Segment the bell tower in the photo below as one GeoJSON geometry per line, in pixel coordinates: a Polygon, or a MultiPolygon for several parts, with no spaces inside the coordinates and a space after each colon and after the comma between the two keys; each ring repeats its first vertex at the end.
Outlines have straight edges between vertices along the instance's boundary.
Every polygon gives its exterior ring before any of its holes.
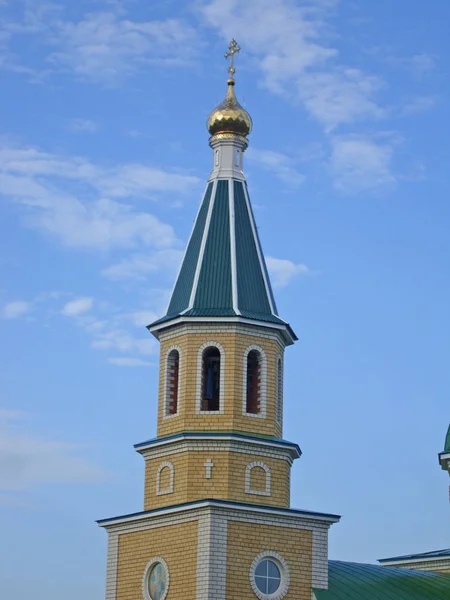
{"type": "Polygon", "coordinates": [[[284,350],[297,339],[291,327],[278,314],[252,210],[243,169],[243,157],[252,127],[251,117],[235,98],[234,59],[240,48],[233,39],[225,56],[230,62],[225,100],[210,113],[207,123],[214,162],[165,316],[147,327],[160,342],[160,356],[157,437],[134,446],[145,460],[144,511],[97,522],[109,532],[106,600],[207,600],[244,599],[279,600],[284,597],[299,600],[310,600],[313,588],[327,588],[328,577],[327,528],[340,517],[290,508],[290,468],[301,453],[297,444],[282,439],[284,350]]]}

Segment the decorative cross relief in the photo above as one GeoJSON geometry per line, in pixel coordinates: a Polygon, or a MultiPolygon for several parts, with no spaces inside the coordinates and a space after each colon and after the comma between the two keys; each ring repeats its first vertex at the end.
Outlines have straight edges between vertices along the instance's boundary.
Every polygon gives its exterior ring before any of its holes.
{"type": "Polygon", "coordinates": [[[213,461],[209,458],[208,458],[204,464],[205,470],[205,478],[207,479],[211,479],[212,477],[212,469],[214,465],[213,461]]]}

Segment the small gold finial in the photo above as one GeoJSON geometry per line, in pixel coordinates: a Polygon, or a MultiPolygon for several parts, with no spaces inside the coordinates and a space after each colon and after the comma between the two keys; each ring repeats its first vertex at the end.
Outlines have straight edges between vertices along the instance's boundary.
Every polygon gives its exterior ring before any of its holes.
{"type": "Polygon", "coordinates": [[[224,54],[226,55],[224,55],[226,59],[230,58],[230,65],[228,68],[228,72],[230,76],[230,78],[234,83],[234,77],[233,77],[235,73],[234,62],[234,56],[235,54],[240,52],[241,49],[237,43],[235,39],[232,39],[229,45],[229,51],[224,54]]]}

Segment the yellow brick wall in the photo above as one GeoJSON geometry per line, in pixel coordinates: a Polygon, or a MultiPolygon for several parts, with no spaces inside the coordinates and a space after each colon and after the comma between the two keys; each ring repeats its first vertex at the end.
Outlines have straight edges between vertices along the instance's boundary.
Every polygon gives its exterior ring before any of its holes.
{"type": "Polygon", "coordinates": [[[147,563],[155,556],[162,556],[167,563],[170,573],[170,585],[167,600],[177,600],[181,598],[188,600],[194,600],[196,596],[197,546],[198,525],[197,520],[186,523],[119,535],[118,567],[117,576],[117,600],[136,600],[142,598],[142,580],[147,563]]]}
{"type": "Polygon", "coordinates": [[[311,600],[312,576],[312,536],[311,531],[264,525],[244,523],[231,520],[228,524],[227,551],[227,569],[226,596],[227,600],[255,600],[255,595],[250,584],[249,570],[254,559],[258,554],[267,550],[275,551],[283,557],[288,564],[290,575],[290,583],[288,591],[285,597],[286,600],[311,600]]]}
{"type": "Polygon", "coordinates": [[[161,342],[160,355],[159,402],[158,417],[158,438],[183,431],[242,431],[277,436],[281,436],[281,427],[275,422],[275,406],[277,379],[277,361],[279,356],[283,354],[283,347],[280,340],[235,332],[230,332],[220,327],[201,333],[188,332],[181,330],[179,335],[174,334],[170,339],[166,339],[161,342]],[[224,414],[196,414],[197,376],[198,349],[209,340],[222,344],[225,355],[225,371],[224,414]],[[243,416],[242,411],[244,367],[244,355],[246,348],[251,345],[260,346],[265,352],[267,360],[267,414],[265,419],[243,416]],[[181,349],[180,383],[178,399],[179,405],[179,416],[163,420],[166,356],[169,348],[175,345],[181,349]]]}
{"type": "MultiPolygon", "coordinates": [[[[290,466],[285,460],[269,458],[229,451],[220,451],[212,452],[191,450],[159,458],[146,460],[146,470],[144,494],[144,510],[168,506],[201,499],[213,498],[274,506],[289,507],[289,476],[290,466]],[[264,496],[245,493],[245,471],[248,464],[256,461],[261,461],[268,466],[271,472],[271,496],[264,496]],[[174,484],[173,493],[156,495],[156,481],[158,469],[164,461],[170,461],[174,466],[174,484]],[[204,463],[208,458],[214,462],[211,479],[206,479],[204,463]]],[[[265,473],[264,480],[257,489],[265,489],[265,473]]]]}

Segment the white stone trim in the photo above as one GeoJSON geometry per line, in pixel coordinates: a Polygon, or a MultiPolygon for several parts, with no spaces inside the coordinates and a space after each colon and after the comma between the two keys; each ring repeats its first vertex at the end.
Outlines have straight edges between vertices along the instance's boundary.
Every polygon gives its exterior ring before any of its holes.
{"type": "Polygon", "coordinates": [[[152,460],[177,454],[188,451],[215,452],[234,452],[242,454],[272,458],[287,461],[290,467],[294,460],[300,457],[297,448],[288,446],[275,446],[269,442],[252,439],[251,440],[243,439],[241,440],[226,436],[219,438],[205,434],[198,438],[182,437],[174,439],[163,440],[145,447],[139,448],[136,451],[143,456],[145,460],[152,460]]]}
{"type": "Polygon", "coordinates": [[[196,600],[209,600],[209,590],[210,580],[209,569],[205,567],[210,564],[211,546],[211,515],[203,515],[198,521],[197,559],[196,600]]]}
{"type": "Polygon", "coordinates": [[[165,461],[161,463],[158,469],[156,477],[156,496],[163,495],[173,493],[174,489],[174,465],[169,461],[165,461]],[[169,488],[161,490],[160,485],[160,479],[161,473],[164,468],[168,468],[170,472],[169,488]]]}
{"type": "Polygon", "coordinates": [[[105,600],[116,600],[117,586],[118,555],[118,532],[109,532],[108,537],[107,562],[106,575],[106,589],[105,600]]]}
{"type": "Polygon", "coordinates": [[[284,400],[283,396],[284,386],[284,363],[283,358],[281,354],[277,355],[276,370],[276,398],[275,413],[276,421],[282,428],[283,420],[283,408],[284,400]]]}
{"type": "Polygon", "coordinates": [[[208,210],[204,229],[197,262],[189,304],[185,312],[188,310],[192,309],[195,300],[202,263],[209,231],[210,224],[216,196],[217,184],[217,179],[213,184],[213,188],[210,196],[208,210]]]}
{"type": "Polygon", "coordinates": [[[270,305],[272,315],[278,316],[273,303],[272,295],[270,285],[268,281],[264,259],[259,241],[257,230],[253,215],[246,185],[243,182],[243,189],[246,202],[247,209],[255,243],[260,264],[260,268],[262,273],[266,290],[266,294],[270,305]]]}
{"type": "Polygon", "coordinates": [[[219,342],[213,341],[208,341],[203,344],[200,347],[197,354],[197,381],[196,414],[202,414],[215,415],[224,413],[224,402],[225,372],[225,352],[223,347],[219,342]],[[203,357],[203,351],[210,347],[216,347],[220,352],[220,383],[219,406],[219,411],[201,411],[202,389],[203,357]]]}
{"type": "Polygon", "coordinates": [[[230,231],[230,250],[231,268],[232,290],[232,296],[233,308],[237,315],[241,314],[238,307],[238,298],[237,275],[236,250],[235,223],[235,212],[234,189],[234,180],[230,179],[228,182],[229,190],[229,209],[230,231]]]}
{"type": "Polygon", "coordinates": [[[250,494],[262,496],[271,496],[271,475],[270,468],[266,464],[261,461],[255,461],[246,465],[245,476],[245,493],[250,494]],[[256,490],[251,489],[251,470],[256,467],[262,468],[266,474],[266,488],[264,491],[256,490]]]}
{"type": "Polygon", "coordinates": [[[256,556],[251,565],[249,573],[251,587],[256,596],[261,600],[280,600],[285,596],[288,591],[290,580],[290,574],[288,565],[285,559],[278,553],[272,550],[268,550],[262,552],[256,556]],[[265,559],[271,560],[279,567],[281,578],[280,585],[277,591],[272,594],[264,594],[257,587],[255,579],[255,571],[259,563],[265,559]]]}
{"type": "MultiPolygon", "coordinates": [[[[178,317],[149,327],[149,331],[158,338],[157,333],[161,330],[167,330],[168,327],[172,328],[176,325],[183,324],[205,324],[212,323],[228,325],[235,324],[241,324],[279,331],[283,338],[285,345],[292,345],[298,339],[289,332],[287,323],[278,324],[266,321],[262,321],[254,320],[240,316],[231,317],[209,317],[203,316],[199,317],[183,316],[187,309],[178,317]]],[[[164,331],[163,336],[172,333],[164,331]]]]}
{"type": "Polygon", "coordinates": [[[99,522],[98,526],[118,533],[149,529],[166,525],[178,518],[177,523],[196,519],[203,509],[229,513],[233,520],[253,521],[282,526],[311,530],[315,527],[327,532],[330,525],[339,522],[341,517],[336,515],[304,512],[297,514],[294,509],[270,507],[261,505],[254,505],[250,506],[244,503],[230,502],[224,505],[223,501],[205,500],[204,501],[157,509],[148,513],[142,512],[99,522]],[[158,524],[150,524],[155,520],[158,524]],[[241,515],[247,513],[245,517],[241,515]]]}
{"type": "Polygon", "coordinates": [[[180,393],[182,370],[182,351],[179,345],[171,345],[167,351],[165,356],[164,375],[163,414],[163,420],[173,418],[179,416],[180,410],[180,393]],[[174,350],[178,351],[179,357],[179,367],[177,387],[177,409],[176,413],[170,414],[167,413],[168,409],[169,392],[168,371],[168,364],[169,354],[174,350]]]}
{"type": "Polygon", "coordinates": [[[205,469],[205,479],[211,479],[212,477],[212,470],[214,466],[214,464],[211,458],[209,458],[205,461],[204,465],[205,469]]]}
{"type": "Polygon", "coordinates": [[[243,416],[252,417],[265,419],[267,411],[267,358],[263,349],[257,345],[249,345],[244,352],[243,361],[243,388],[242,411],[243,416]],[[246,413],[247,380],[247,361],[248,355],[253,349],[261,354],[261,375],[259,399],[260,407],[260,412],[255,414],[255,413],[246,413]]]}
{"type": "Polygon", "coordinates": [[[154,557],[147,563],[142,580],[142,590],[143,596],[145,600],[152,600],[152,599],[148,591],[148,581],[152,567],[157,563],[159,563],[162,565],[165,572],[166,580],[166,587],[164,592],[160,600],[164,600],[167,596],[169,590],[170,580],[170,572],[166,561],[160,556],[154,557]]]}

